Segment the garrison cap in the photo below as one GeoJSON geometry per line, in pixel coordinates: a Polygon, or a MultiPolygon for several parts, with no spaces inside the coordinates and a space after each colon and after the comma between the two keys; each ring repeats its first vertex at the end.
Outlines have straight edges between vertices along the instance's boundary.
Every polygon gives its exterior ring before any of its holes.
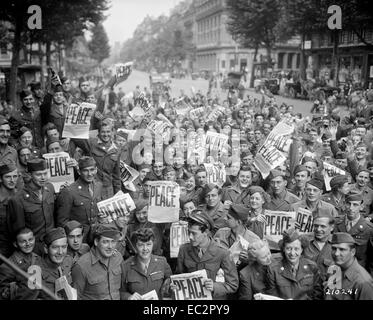
{"type": "Polygon", "coordinates": [[[349,243],[354,244],[356,243],[354,239],[349,233],[341,232],[337,232],[333,234],[332,237],[331,243],[334,244],[349,243]]]}
{"type": "Polygon", "coordinates": [[[338,175],[334,177],[333,177],[330,182],[330,186],[332,189],[338,187],[338,188],[343,186],[348,180],[346,176],[344,175],[338,175]]]}
{"type": "Polygon", "coordinates": [[[59,228],[54,228],[49,230],[45,235],[43,239],[44,243],[48,246],[54,242],[54,241],[59,239],[66,238],[66,234],[64,229],[61,227],[57,227],[59,228]]]}
{"type": "Polygon", "coordinates": [[[19,130],[19,136],[21,136],[25,133],[27,132],[31,132],[31,129],[27,128],[29,127],[22,126],[19,130]]]}
{"type": "Polygon", "coordinates": [[[362,193],[351,192],[347,195],[346,196],[345,200],[346,202],[357,201],[363,201],[363,197],[362,193]]]}
{"type": "Polygon", "coordinates": [[[109,238],[116,240],[119,239],[120,235],[120,233],[118,229],[112,226],[102,224],[98,226],[95,231],[95,237],[101,236],[109,238]]]}
{"type": "Polygon", "coordinates": [[[43,159],[34,159],[27,162],[27,168],[29,172],[40,171],[46,170],[47,168],[47,164],[45,160],[43,159]]]}
{"type": "Polygon", "coordinates": [[[87,167],[96,166],[96,162],[93,157],[92,157],[85,156],[80,158],[78,163],[79,167],[79,169],[83,169],[87,167]]]}
{"type": "Polygon", "coordinates": [[[297,165],[294,170],[294,175],[295,175],[299,172],[300,172],[304,171],[308,173],[308,172],[307,168],[303,165],[297,165]]]}
{"type": "Polygon", "coordinates": [[[64,226],[64,229],[66,233],[66,235],[68,235],[74,230],[78,228],[84,229],[81,223],[75,220],[70,220],[72,221],[68,221],[64,226]]]}
{"type": "Polygon", "coordinates": [[[0,125],[2,125],[9,124],[8,120],[4,117],[2,116],[0,116],[0,125]]]}
{"type": "Polygon", "coordinates": [[[137,212],[141,210],[147,206],[149,205],[149,201],[144,199],[139,199],[135,201],[136,210],[137,212]]]}
{"type": "Polygon", "coordinates": [[[232,204],[229,209],[228,212],[229,216],[230,215],[237,220],[240,220],[244,222],[247,220],[249,213],[249,209],[245,207],[242,205],[236,204],[232,204]]]}
{"type": "Polygon", "coordinates": [[[219,187],[215,184],[209,183],[207,184],[203,187],[202,192],[203,197],[204,197],[213,190],[215,189],[219,190],[219,187]]]}
{"type": "Polygon", "coordinates": [[[321,190],[323,190],[324,182],[323,180],[316,178],[314,178],[308,181],[307,182],[307,183],[316,187],[321,190]]]}
{"type": "Polygon", "coordinates": [[[49,145],[50,145],[57,142],[60,143],[60,139],[56,137],[52,136],[53,137],[48,137],[46,141],[46,146],[48,149],[49,145]]]}
{"type": "Polygon", "coordinates": [[[283,172],[279,170],[273,169],[275,170],[271,170],[269,175],[268,177],[269,181],[279,176],[283,177],[285,180],[285,176],[283,172]]]}
{"type": "Polygon", "coordinates": [[[1,165],[0,168],[0,175],[1,177],[5,174],[15,171],[17,169],[16,165],[12,163],[8,163],[8,164],[1,165]]]}

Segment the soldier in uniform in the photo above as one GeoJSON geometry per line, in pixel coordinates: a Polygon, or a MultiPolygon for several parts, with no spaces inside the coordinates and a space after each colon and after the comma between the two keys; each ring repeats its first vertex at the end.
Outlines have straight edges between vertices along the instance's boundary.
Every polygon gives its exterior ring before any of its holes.
{"type": "Polygon", "coordinates": [[[310,174],[306,167],[303,165],[297,165],[294,170],[294,177],[295,183],[294,187],[289,190],[291,192],[295,195],[300,199],[304,200],[305,198],[305,189],[306,183],[310,178],[310,174]]]}
{"type": "Polygon", "coordinates": [[[63,189],[57,199],[56,212],[56,221],[57,225],[62,227],[70,220],[75,220],[83,225],[83,242],[91,243],[93,239],[92,238],[91,228],[97,223],[97,216],[98,212],[97,203],[102,200],[102,183],[94,179],[97,172],[96,161],[91,157],[81,157],[78,164],[80,172],[80,177],[73,183],[69,186],[63,189]]]}
{"type": "Polygon", "coordinates": [[[213,235],[219,228],[227,227],[227,209],[221,201],[221,189],[217,185],[213,184],[206,184],[203,188],[201,195],[205,198],[205,204],[198,206],[198,210],[204,211],[214,222],[214,227],[212,231],[213,235]]]}
{"type": "Polygon", "coordinates": [[[137,252],[136,255],[131,257],[124,262],[124,278],[125,284],[123,290],[123,298],[126,300],[142,300],[141,294],[142,295],[151,291],[155,290],[160,300],[168,291],[169,278],[172,272],[170,267],[165,257],[159,256],[152,254],[152,251],[155,238],[153,231],[149,228],[143,228],[134,232],[131,237],[131,240],[135,247],[137,252]]]}
{"type": "Polygon", "coordinates": [[[20,128],[24,126],[30,129],[34,138],[34,144],[39,148],[43,147],[41,116],[39,107],[35,105],[35,100],[30,90],[26,89],[21,91],[20,95],[22,102],[21,108],[16,108],[12,113],[10,117],[9,122],[12,132],[12,136],[16,137],[18,132],[20,128]]]}
{"type": "Polygon", "coordinates": [[[17,151],[12,147],[8,146],[11,129],[8,120],[0,116],[0,164],[3,164],[12,163],[16,164],[18,161],[17,151]]]}
{"type": "Polygon", "coordinates": [[[271,191],[272,189],[271,197],[271,201],[266,205],[266,209],[274,211],[289,211],[292,204],[301,200],[296,196],[287,190],[286,191],[287,181],[285,177],[284,173],[278,170],[271,170],[268,180],[270,181],[271,191]]]}
{"type": "Polygon", "coordinates": [[[238,174],[237,182],[223,189],[222,196],[222,201],[224,204],[229,206],[233,203],[238,203],[245,204],[245,206],[248,206],[249,200],[248,187],[250,187],[252,183],[252,177],[251,168],[247,166],[241,168],[238,174]]]}
{"type": "Polygon", "coordinates": [[[368,184],[370,180],[369,174],[370,176],[370,174],[368,169],[361,169],[358,173],[356,179],[356,183],[350,187],[351,192],[362,193],[363,197],[363,204],[361,207],[361,214],[363,217],[367,217],[370,219],[372,218],[373,214],[371,214],[371,207],[373,203],[373,190],[368,187],[368,184]]]}
{"type": "Polygon", "coordinates": [[[115,228],[105,225],[99,225],[96,229],[94,235],[94,244],[90,251],[82,256],[72,268],[72,273],[73,287],[78,290],[78,300],[120,300],[123,292],[124,284],[124,267],[122,255],[115,249],[118,240],[120,236],[120,232],[115,228]]]}
{"type": "Polygon", "coordinates": [[[343,220],[336,223],[335,232],[347,232],[355,239],[356,255],[357,260],[368,272],[373,273],[373,224],[362,217],[360,211],[363,204],[363,198],[362,194],[349,193],[346,198],[346,214],[343,220]]]}
{"type": "Polygon", "coordinates": [[[335,264],[341,268],[341,279],[335,279],[341,281],[341,288],[336,289],[327,287],[325,291],[325,296],[326,300],[373,300],[373,280],[371,276],[357,261],[355,257],[356,251],[356,241],[349,233],[337,232],[333,234],[331,243],[332,245],[332,256],[335,264]]]}
{"type": "Polygon", "coordinates": [[[120,169],[120,161],[117,148],[112,140],[112,133],[113,129],[112,125],[106,122],[103,122],[100,127],[98,137],[87,140],[82,140],[72,139],[77,146],[82,149],[85,154],[91,156],[95,159],[97,167],[97,177],[102,183],[102,198],[105,199],[109,198],[121,190],[120,169]]]}
{"type": "Polygon", "coordinates": [[[15,196],[10,198],[8,202],[7,213],[7,218],[11,232],[13,233],[22,228],[27,227],[33,231],[36,238],[35,253],[42,255],[43,249],[41,241],[46,232],[54,228],[54,188],[52,184],[47,182],[48,172],[46,160],[40,159],[35,159],[29,161],[27,164],[28,170],[31,176],[31,181],[25,185],[24,189],[17,193],[15,196]]]}
{"type": "Polygon", "coordinates": [[[324,213],[319,213],[314,217],[313,228],[313,234],[310,238],[309,246],[305,248],[303,253],[304,257],[316,262],[319,268],[321,276],[325,281],[327,277],[327,270],[329,266],[333,264],[333,260],[331,254],[331,235],[333,231],[335,223],[334,219],[331,215],[324,213]]]}
{"type": "Polygon", "coordinates": [[[18,172],[15,164],[11,163],[0,166],[0,229],[0,253],[4,255],[5,257],[9,257],[13,251],[10,238],[7,222],[7,216],[6,209],[8,202],[9,198],[15,195],[16,191],[16,186],[18,178],[18,172]]]}
{"type": "MultiPolygon", "coordinates": [[[[58,288],[56,284],[58,279],[64,276],[70,286],[71,282],[71,270],[73,262],[71,256],[67,256],[67,247],[68,247],[66,234],[63,228],[51,228],[45,235],[43,240],[44,244],[44,250],[45,256],[40,263],[42,280],[42,284],[59,298],[66,299],[66,296],[57,292],[58,288]]],[[[40,292],[38,299],[48,300],[51,298],[47,296],[46,297],[44,292],[40,292]]]]}
{"type": "Polygon", "coordinates": [[[68,246],[67,251],[67,255],[71,256],[73,260],[74,265],[78,259],[84,254],[90,251],[89,245],[83,242],[83,228],[82,224],[74,220],[71,220],[66,223],[64,227],[65,233],[66,233],[68,246]]]}
{"type": "MultiPolygon", "coordinates": [[[[27,284],[28,280],[4,263],[0,267],[0,300],[32,300],[36,299],[38,295],[38,291],[29,289],[27,284]]],[[[16,265],[22,270],[26,272],[31,265],[39,265],[41,262],[41,258],[36,254],[33,251],[35,244],[35,238],[31,229],[25,228],[24,227],[17,232],[14,243],[15,250],[9,258],[9,261],[16,265]]]]}
{"type": "Polygon", "coordinates": [[[321,200],[322,191],[324,186],[324,182],[317,178],[313,178],[306,183],[306,200],[301,200],[297,202],[292,204],[289,211],[293,211],[297,212],[299,208],[303,208],[312,212],[314,216],[321,213],[325,213],[329,214],[335,218],[338,217],[338,213],[333,205],[321,200]]]}
{"type": "Polygon", "coordinates": [[[190,242],[181,246],[179,252],[177,262],[177,273],[189,273],[199,270],[206,269],[207,273],[208,279],[204,284],[207,290],[212,292],[213,299],[225,299],[228,295],[237,292],[239,282],[237,270],[228,250],[219,245],[216,241],[210,238],[210,234],[213,229],[214,223],[210,217],[201,211],[194,211],[189,218],[189,234],[190,242]],[[219,269],[223,269],[225,282],[215,282],[219,269]]]}
{"type": "Polygon", "coordinates": [[[347,177],[343,175],[340,175],[333,177],[330,182],[331,192],[328,193],[322,196],[322,200],[331,204],[335,207],[338,212],[340,216],[344,215],[345,207],[345,197],[347,193],[348,195],[349,189],[349,185],[347,177]]]}

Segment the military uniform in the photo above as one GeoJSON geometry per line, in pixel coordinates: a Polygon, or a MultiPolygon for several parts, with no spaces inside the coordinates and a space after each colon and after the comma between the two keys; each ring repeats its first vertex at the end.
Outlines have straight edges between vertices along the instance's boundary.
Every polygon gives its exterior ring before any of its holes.
{"type": "MultiPolygon", "coordinates": [[[[7,300],[35,300],[39,294],[38,290],[33,290],[29,289],[27,284],[28,280],[5,264],[0,265],[0,300],[4,299],[7,300]]],[[[20,251],[16,251],[9,257],[9,261],[14,264],[22,270],[27,273],[28,268],[32,265],[41,265],[41,258],[37,254],[33,253],[26,255],[20,251]]]]}
{"type": "Polygon", "coordinates": [[[354,258],[354,261],[346,270],[342,271],[342,287],[337,294],[336,290],[332,290],[326,289],[325,294],[325,300],[373,300],[373,279],[365,269],[354,258]]]}
{"type": "Polygon", "coordinates": [[[31,131],[33,138],[34,143],[37,147],[41,148],[43,145],[42,133],[41,116],[39,108],[34,108],[28,109],[23,106],[21,108],[17,108],[10,116],[9,122],[11,129],[11,133],[13,137],[17,136],[17,133],[22,126],[27,127],[31,131]]]}
{"type": "Polygon", "coordinates": [[[239,273],[239,277],[240,281],[239,280],[238,300],[254,300],[254,294],[266,292],[267,288],[266,278],[267,274],[267,267],[255,261],[244,267],[239,273]]]}
{"type": "Polygon", "coordinates": [[[290,192],[298,197],[299,199],[304,200],[306,199],[305,189],[301,189],[295,185],[293,188],[289,189],[290,192]]]}
{"type": "Polygon", "coordinates": [[[96,250],[96,248],[92,248],[89,252],[83,255],[72,268],[72,278],[73,282],[72,286],[78,290],[78,300],[120,300],[122,288],[124,284],[124,276],[123,259],[120,253],[116,251],[114,253],[110,258],[107,266],[101,262],[96,250]]]}
{"type": "Polygon", "coordinates": [[[310,242],[309,246],[304,249],[303,255],[308,259],[314,261],[317,265],[320,271],[320,274],[324,281],[327,277],[327,271],[329,267],[330,266],[334,264],[333,259],[331,253],[332,250],[331,243],[329,240],[325,243],[323,248],[320,250],[317,244],[315,239],[311,239],[310,242]]]}
{"type": "Polygon", "coordinates": [[[285,189],[279,197],[275,197],[271,194],[271,200],[272,201],[267,204],[266,204],[265,208],[272,211],[291,211],[291,205],[300,200],[298,197],[286,190],[285,189]]]}
{"type": "Polygon", "coordinates": [[[214,280],[214,286],[213,299],[225,299],[227,295],[237,292],[239,281],[236,267],[233,261],[230,257],[230,252],[217,243],[213,240],[209,240],[211,241],[209,245],[201,258],[198,256],[197,249],[193,247],[190,243],[185,244],[180,247],[177,263],[177,273],[190,273],[199,270],[206,269],[208,278],[214,280]],[[225,283],[215,282],[217,273],[220,268],[224,271],[225,283]]]}
{"type": "MultiPolygon", "coordinates": [[[[229,249],[237,240],[237,238],[230,228],[226,227],[227,228],[221,228],[215,233],[214,238],[215,240],[226,248],[229,249]]],[[[245,232],[241,236],[250,243],[251,243],[260,239],[259,238],[256,234],[251,231],[245,228],[245,232]]]]}
{"type": "Polygon", "coordinates": [[[0,165],[7,164],[11,163],[16,164],[18,163],[18,154],[16,150],[12,147],[8,145],[7,145],[3,151],[0,150],[0,165]]]}
{"type": "Polygon", "coordinates": [[[215,207],[211,208],[209,207],[205,204],[198,206],[197,210],[201,210],[207,213],[214,222],[214,228],[211,233],[215,233],[218,229],[222,228],[227,227],[227,208],[222,204],[224,203],[219,202],[215,207]]]}
{"type": "Polygon", "coordinates": [[[52,184],[46,183],[42,189],[42,201],[36,194],[34,188],[31,183],[29,183],[13,197],[9,198],[7,209],[7,218],[10,228],[11,234],[22,228],[26,227],[32,230],[36,239],[36,242],[34,251],[42,256],[43,253],[43,246],[41,242],[42,238],[50,229],[54,228],[54,188],[52,184]]]}
{"type": "Polygon", "coordinates": [[[303,257],[300,257],[298,270],[295,277],[291,271],[291,267],[285,259],[277,260],[271,263],[268,269],[267,277],[268,281],[268,289],[267,293],[284,299],[304,300],[315,299],[321,299],[323,295],[322,284],[322,280],[316,263],[303,257]]]}
{"type": "Polygon", "coordinates": [[[354,239],[356,243],[356,255],[357,260],[368,272],[373,273],[373,224],[365,220],[362,216],[353,227],[348,231],[346,227],[346,218],[336,223],[335,227],[334,232],[345,232],[350,234],[354,239]]]}
{"type": "Polygon", "coordinates": [[[93,197],[89,192],[87,183],[85,183],[80,177],[79,179],[67,187],[63,189],[57,199],[56,214],[56,222],[57,226],[64,226],[67,221],[74,220],[79,222],[83,225],[84,235],[83,242],[91,241],[90,237],[91,227],[97,223],[97,217],[98,213],[97,202],[102,201],[102,184],[98,181],[93,181],[93,197]]]}
{"type": "MultiPolygon", "coordinates": [[[[65,276],[68,282],[71,286],[72,277],[71,279],[71,269],[73,264],[73,260],[70,256],[66,256],[63,261],[61,265],[56,264],[52,262],[48,256],[41,260],[40,266],[41,268],[42,284],[53,293],[55,293],[55,283],[58,278],[65,276]]],[[[38,299],[47,300],[52,299],[44,294],[41,290],[38,299]]]]}
{"type": "Polygon", "coordinates": [[[334,206],[340,216],[344,215],[345,214],[346,206],[345,196],[343,194],[339,200],[336,198],[332,192],[329,192],[328,194],[322,195],[321,200],[330,204],[334,206]]]}
{"type": "Polygon", "coordinates": [[[73,261],[73,265],[78,261],[81,256],[90,251],[90,247],[88,244],[84,243],[83,242],[81,248],[77,251],[73,251],[68,245],[67,251],[67,255],[71,257],[73,261]]]}
{"type": "Polygon", "coordinates": [[[350,192],[352,191],[353,192],[362,193],[363,197],[363,210],[360,211],[362,216],[365,217],[372,217],[371,212],[372,214],[371,209],[373,201],[373,190],[371,189],[367,186],[362,189],[364,190],[360,190],[356,185],[354,185],[351,187],[350,192]]]}
{"type": "Polygon", "coordinates": [[[15,194],[14,189],[12,193],[9,190],[2,186],[0,186],[0,253],[7,257],[9,257],[12,253],[14,249],[12,246],[9,231],[7,220],[7,215],[6,210],[9,198],[15,194]]]}
{"type": "Polygon", "coordinates": [[[166,258],[161,256],[152,255],[146,273],[138,260],[137,256],[131,257],[124,262],[124,271],[123,275],[125,283],[123,289],[123,294],[122,299],[128,300],[129,297],[136,292],[142,295],[153,290],[157,292],[159,299],[163,297],[162,286],[167,279],[171,276],[172,272],[170,267],[166,260],[166,258]]]}
{"type": "Polygon", "coordinates": [[[307,202],[307,200],[302,200],[292,204],[289,211],[293,211],[297,212],[298,208],[304,208],[304,209],[312,211],[312,213],[314,217],[318,214],[329,215],[334,217],[334,218],[338,217],[338,213],[335,207],[332,205],[324,201],[320,200],[318,201],[314,210],[311,210],[307,202]]]}
{"type": "Polygon", "coordinates": [[[99,138],[91,138],[88,140],[73,140],[78,147],[82,149],[85,154],[92,156],[95,160],[98,168],[97,177],[101,181],[103,186],[102,191],[102,198],[106,199],[111,197],[119,191],[121,190],[120,169],[120,160],[117,147],[111,142],[111,144],[106,144],[102,142],[99,138]]]}

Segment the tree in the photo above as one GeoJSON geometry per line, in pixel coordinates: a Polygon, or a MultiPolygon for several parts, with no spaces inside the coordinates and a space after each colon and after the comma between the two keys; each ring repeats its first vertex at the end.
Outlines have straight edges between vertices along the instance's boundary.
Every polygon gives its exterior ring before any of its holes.
{"type": "Polygon", "coordinates": [[[92,39],[89,43],[88,45],[94,59],[98,61],[99,65],[105,59],[109,57],[110,53],[109,39],[103,26],[102,23],[97,23],[92,29],[92,39]]]}
{"type": "Polygon", "coordinates": [[[276,34],[275,30],[279,17],[279,4],[278,0],[227,0],[228,17],[227,26],[228,32],[237,39],[240,44],[246,47],[253,48],[257,46],[264,47],[267,52],[267,62],[272,66],[271,51],[276,41],[276,34]]]}

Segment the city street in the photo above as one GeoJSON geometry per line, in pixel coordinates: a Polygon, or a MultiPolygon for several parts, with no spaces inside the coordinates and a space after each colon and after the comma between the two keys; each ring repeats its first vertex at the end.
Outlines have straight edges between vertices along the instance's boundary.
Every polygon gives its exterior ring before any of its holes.
{"type": "MultiPolygon", "coordinates": [[[[195,91],[201,90],[205,94],[208,88],[208,81],[206,80],[173,79],[172,78],[171,89],[171,93],[172,97],[176,97],[180,95],[180,90],[184,90],[187,95],[191,95],[191,88],[194,87],[195,91]]],[[[134,90],[138,84],[142,90],[145,87],[149,88],[149,74],[134,69],[128,80],[120,84],[117,88],[121,87],[126,94],[134,90]]],[[[291,99],[276,95],[275,98],[279,105],[284,102],[288,105],[294,105],[294,111],[301,113],[305,116],[310,114],[310,111],[312,106],[312,102],[305,100],[295,99],[291,99]]],[[[256,93],[252,88],[246,92],[256,98],[261,99],[261,94],[256,93]]],[[[225,98],[225,94],[222,93],[221,98],[225,98]]]]}

